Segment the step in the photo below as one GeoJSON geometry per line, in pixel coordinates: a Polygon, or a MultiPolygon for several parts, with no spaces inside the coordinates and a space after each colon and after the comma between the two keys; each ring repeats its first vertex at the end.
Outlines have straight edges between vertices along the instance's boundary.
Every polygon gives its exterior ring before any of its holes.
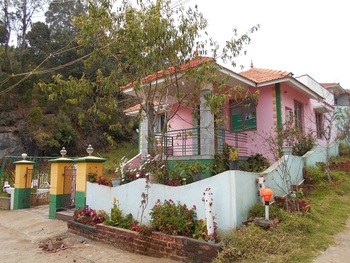
{"type": "Polygon", "coordinates": [[[60,209],[56,211],[56,219],[64,221],[68,221],[72,219],[73,219],[74,213],[75,210],[73,209],[66,209],[62,210],[60,209]]]}

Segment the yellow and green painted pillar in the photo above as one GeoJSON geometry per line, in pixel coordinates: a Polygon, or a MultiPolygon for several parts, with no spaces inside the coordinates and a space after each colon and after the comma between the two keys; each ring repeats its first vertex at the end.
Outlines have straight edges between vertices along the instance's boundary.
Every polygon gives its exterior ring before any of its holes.
{"type": "Polygon", "coordinates": [[[89,179],[89,176],[93,175],[97,178],[104,175],[102,174],[103,168],[103,162],[105,162],[105,159],[93,156],[88,156],[80,158],[73,160],[76,164],[77,171],[76,176],[76,199],[75,206],[76,210],[80,209],[85,207],[86,203],[86,183],[89,179]]]}
{"type": "MultiPolygon", "coordinates": [[[[73,160],[65,157],[55,159],[49,160],[51,167],[50,191],[49,214],[49,218],[52,219],[56,218],[56,210],[62,207],[62,201],[65,197],[66,194],[70,196],[71,192],[64,192],[65,186],[64,188],[65,182],[65,169],[73,164],[73,160]]],[[[69,189],[70,191],[70,186],[69,189]]]]}
{"type": "Polygon", "coordinates": [[[25,160],[26,154],[25,155],[21,161],[14,162],[15,166],[15,171],[14,200],[13,209],[15,210],[17,209],[30,208],[30,198],[31,190],[32,172],[34,164],[34,162],[29,161],[25,160]]]}

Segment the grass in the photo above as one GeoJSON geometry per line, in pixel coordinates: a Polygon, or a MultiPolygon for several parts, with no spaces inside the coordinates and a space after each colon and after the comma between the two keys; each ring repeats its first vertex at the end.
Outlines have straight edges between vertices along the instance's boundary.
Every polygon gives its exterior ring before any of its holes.
{"type": "Polygon", "coordinates": [[[137,144],[130,142],[124,142],[124,143],[117,146],[111,149],[107,152],[101,152],[96,154],[96,155],[105,159],[107,159],[106,160],[103,165],[103,173],[105,176],[109,176],[113,174],[118,165],[119,165],[121,158],[125,156],[128,160],[134,157],[138,152],[138,148],[137,144]]]}
{"type": "MultiPolygon", "coordinates": [[[[223,249],[215,261],[215,263],[226,262],[312,262],[315,257],[335,242],[334,235],[343,230],[350,215],[350,173],[337,172],[334,176],[341,179],[342,183],[338,185],[334,185],[327,182],[320,182],[312,194],[307,197],[311,202],[311,210],[305,215],[288,213],[276,207],[271,206],[271,216],[278,216],[280,222],[277,226],[273,227],[268,230],[264,230],[254,225],[241,228],[226,234],[223,238],[223,249]]],[[[260,208],[255,208],[255,212],[260,209],[263,217],[263,206],[260,208]]]]}

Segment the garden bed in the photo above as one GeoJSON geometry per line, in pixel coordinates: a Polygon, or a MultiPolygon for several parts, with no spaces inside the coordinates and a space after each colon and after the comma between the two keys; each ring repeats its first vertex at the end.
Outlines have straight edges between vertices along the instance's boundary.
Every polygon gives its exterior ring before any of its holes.
{"type": "Polygon", "coordinates": [[[137,232],[125,229],[99,224],[95,226],[89,226],[70,220],[67,224],[69,232],[86,237],[93,240],[111,244],[120,249],[135,253],[158,258],[170,258],[177,261],[186,262],[211,262],[217,255],[221,248],[220,244],[212,244],[202,241],[181,236],[172,236],[157,232],[152,232],[151,236],[144,236],[137,232]]]}
{"type": "Polygon", "coordinates": [[[346,161],[348,162],[344,162],[336,164],[331,164],[330,166],[330,170],[335,171],[340,171],[349,172],[350,170],[350,161],[346,161]]]}

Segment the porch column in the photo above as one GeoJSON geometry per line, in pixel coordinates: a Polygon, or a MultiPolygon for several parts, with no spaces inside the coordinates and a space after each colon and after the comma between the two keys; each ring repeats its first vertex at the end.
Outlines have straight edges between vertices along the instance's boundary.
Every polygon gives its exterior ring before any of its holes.
{"type": "Polygon", "coordinates": [[[103,166],[102,165],[104,161],[105,163],[105,159],[102,158],[89,155],[89,156],[84,157],[80,158],[74,160],[77,165],[76,176],[76,202],[75,204],[76,210],[79,209],[84,208],[86,204],[86,183],[89,179],[89,175],[95,175],[96,177],[97,178],[103,176],[102,171],[103,166]]]}
{"type": "Polygon", "coordinates": [[[139,133],[140,139],[140,150],[142,154],[142,160],[144,160],[147,158],[148,152],[148,119],[145,113],[146,112],[142,112],[142,116],[140,126],[140,135],[139,133]]]}
{"type": "Polygon", "coordinates": [[[23,160],[15,162],[14,161],[15,167],[15,173],[14,198],[13,209],[15,210],[17,209],[30,208],[30,199],[32,175],[32,171],[34,164],[34,162],[28,161],[24,159],[27,157],[27,154],[22,154],[22,156],[23,160]]]}
{"type": "Polygon", "coordinates": [[[205,100],[204,96],[209,93],[212,92],[211,89],[211,84],[209,88],[209,86],[202,90],[200,98],[200,144],[201,150],[200,155],[209,157],[214,156],[215,152],[214,135],[215,131],[214,130],[214,117],[209,107],[205,105],[205,100]]]}
{"type": "MultiPolygon", "coordinates": [[[[56,217],[56,211],[57,209],[62,207],[62,201],[64,197],[64,182],[65,168],[71,166],[73,162],[73,160],[68,158],[65,158],[64,155],[60,158],[49,160],[51,167],[50,191],[49,214],[49,218],[51,219],[55,219],[56,217]]],[[[69,194],[70,196],[70,193],[66,193],[69,194]]]]}

